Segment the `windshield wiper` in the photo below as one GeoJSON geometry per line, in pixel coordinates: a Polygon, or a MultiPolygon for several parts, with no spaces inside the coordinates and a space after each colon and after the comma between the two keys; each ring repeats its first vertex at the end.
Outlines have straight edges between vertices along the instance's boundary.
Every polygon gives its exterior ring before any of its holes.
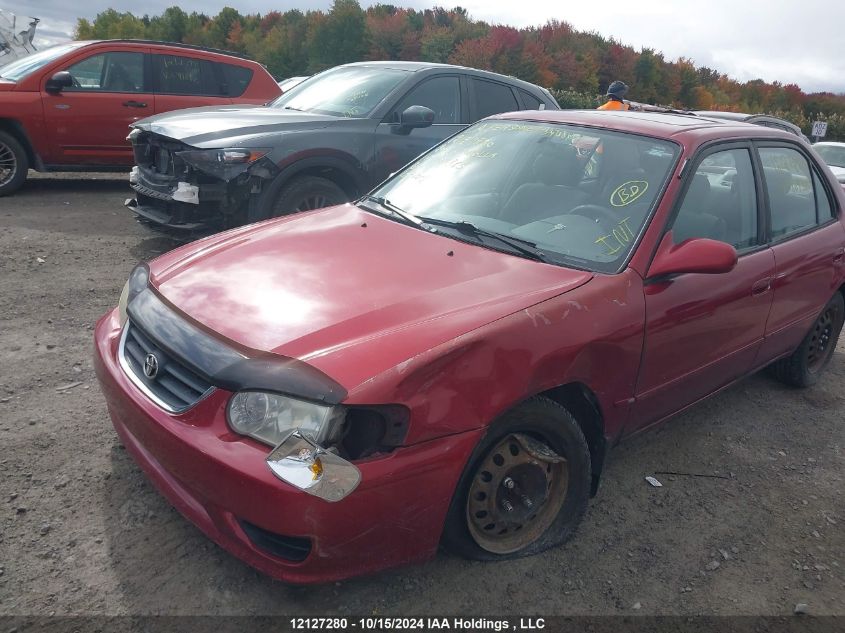
{"type": "Polygon", "coordinates": [[[290,106],[286,106],[288,105],[284,106],[283,105],[283,109],[301,112],[304,112],[304,110],[290,106]]]}
{"type": "Polygon", "coordinates": [[[419,218],[404,211],[392,203],[384,197],[373,196],[368,194],[361,199],[374,202],[395,216],[400,218],[407,224],[419,228],[425,229],[424,222],[419,218]]]}
{"type": "Polygon", "coordinates": [[[520,238],[508,236],[496,232],[483,229],[470,222],[464,220],[458,221],[452,221],[435,218],[425,217],[420,217],[424,222],[441,226],[454,228],[462,233],[478,238],[483,237],[494,239],[509,246],[521,254],[536,261],[547,262],[549,261],[544,252],[538,248],[536,243],[520,238]]]}

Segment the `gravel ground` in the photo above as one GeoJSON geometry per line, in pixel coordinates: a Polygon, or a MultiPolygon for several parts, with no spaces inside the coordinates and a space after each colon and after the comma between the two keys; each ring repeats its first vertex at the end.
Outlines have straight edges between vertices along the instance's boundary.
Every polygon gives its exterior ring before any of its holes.
{"type": "Polygon", "coordinates": [[[600,492],[591,504],[579,533],[566,545],[536,557],[497,564],[469,562],[442,553],[428,564],[323,587],[293,588],[264,577],[214,545],[159,496],[125,452],[113,432],[92,369],[92,330],[94,321],[117,301],[119,291],[133,265],[176,245],[136,223],[122,205],[129,189],[121,176],[89,174],[33,177],[18,195],[0,199],[0,479],[0,615],[95,614],[422,614],[721,614],[788,615],[802,602],[811,614],[845,614],[845,420],[845,347],[841,344],[821,384],[807,391],[788,389],[764,375],[755,376],[701,404],[659,429],[628,441],[611,453],[600,492]],[[653,488],[643,479],[659,470],[727,476],[723,478],[656,475],[665,486],[653,488]]]}

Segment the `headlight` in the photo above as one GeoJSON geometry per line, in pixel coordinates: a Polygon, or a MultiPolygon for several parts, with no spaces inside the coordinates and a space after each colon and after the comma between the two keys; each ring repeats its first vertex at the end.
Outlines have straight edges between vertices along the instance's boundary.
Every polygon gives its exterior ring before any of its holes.
{"type": "Polygon", "coordinates": [[[118,305],[121,326],[125,323],[128,317],[127,311],[127,307],[130,302],[147,287],[149,280],[149,268],[144,264],[140,264],[131,272],[128,280],[124,286],[121,293],[118,305]]]}
{"type": "Polygon", "coordinates": [[[299,400],[277,394],[258,391],[243,391],[237,393],[230,399],[227,411],[227,415],[230,426],[237,433],[248,436],[275,447],[294,431],[298,431],[318,444],[324,445],[333,441],[340,433],[345,410],[341,407],[329,407],[299,400]]]}
{"type": "Polygon", "coordinates": [[[236,175],[244,170],[250,165],[264,156],[271,150],[267,149],[232,148],[217,149],[191,150],[176,152],[177,156],[193,167],[210,174],[221,177],[236,175]]]}

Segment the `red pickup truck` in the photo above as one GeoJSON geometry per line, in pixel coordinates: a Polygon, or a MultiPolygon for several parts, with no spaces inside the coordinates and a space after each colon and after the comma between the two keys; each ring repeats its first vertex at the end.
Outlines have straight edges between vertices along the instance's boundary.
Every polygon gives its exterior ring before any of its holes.
{"type": "Polygon", "coordinates": [[[0,196],[11,194],[23,185],[29,168],[41,171],[84,171],[125,169],[133,164],[132,146],[126,141],[129,124],[157,113],[189,107],[233,104],[262,104],[282,94],[278,84],[261,64],[223,51],[180,44],[133,40],[104,41],[78,41],[56,46],[20,59],[0,68],[0,196]]]}

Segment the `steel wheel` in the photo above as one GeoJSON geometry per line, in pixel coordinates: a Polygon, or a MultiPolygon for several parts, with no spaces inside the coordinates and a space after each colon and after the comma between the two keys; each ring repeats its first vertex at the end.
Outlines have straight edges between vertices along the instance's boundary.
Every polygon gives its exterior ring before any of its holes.
{"type": "Polygon", "coordinates": [[[6,185],[14,179],[18,171],[18,163],[16,155],[10,146],[0,140],[0,186],[6,185]]]}
{"type": "Polygon", "coordinates": [[[810,339],[807,349],[807,365],[808,371],[813,372],[817,371],[820,367],[824,366],[832,353],[835,345],[830,343],[833,335],[836,321],[838,316],[836,306],[828,306],[816,322],[813,330],[810,335],[810,339]]]}
{"type": "Polygon", "coordinates": [[[537,540],[555,520],[565,500],[569,484],[569,465],[566,459],[558,455],[544,442],[522,434],[515,433],[507,436],[489,452],[475,473],[468,492],[466,510],[467,527],[473,540],[483,549],[494,554],[506,554],[518,551],[537,540]]]}
{"type": "Polygon", "coordinates": [[[320,209],[332,204],[325,195],[316,194],[308,197],[302,200],[296,208],[298,212],[320,209]]]}

